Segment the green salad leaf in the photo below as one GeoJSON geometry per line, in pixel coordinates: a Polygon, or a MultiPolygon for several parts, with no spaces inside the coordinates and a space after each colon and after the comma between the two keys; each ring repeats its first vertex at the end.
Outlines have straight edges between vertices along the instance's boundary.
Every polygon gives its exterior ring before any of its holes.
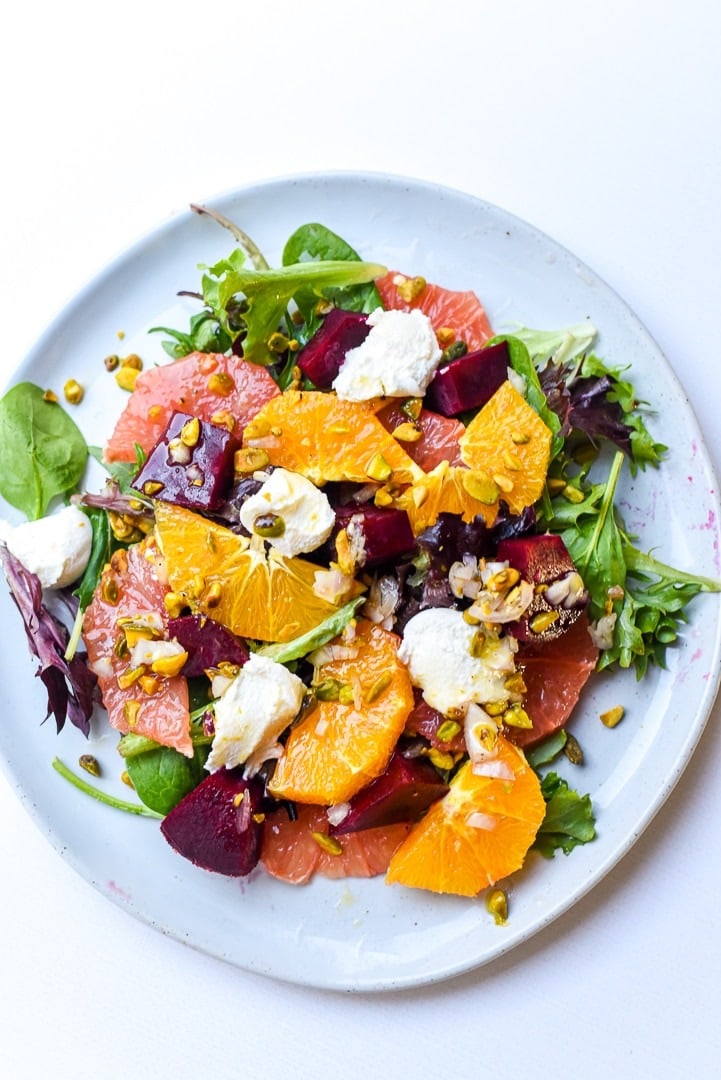
{"type": "Polygon", "coordinates": [[[53,498],[74,492],[82,478],[88,455],[87,444],[79,428],[59,403],[47,399],[42,388],[30,382],[21,382],[12,387],[0,401],[0,494],[9,503],[24,513],[29,520],[36,520],[45,515],[53,498]]]}
{"type": "Polygon", "coordinates": [[[228,321],[234,305],[242,303],[242,318],[246,329],[243,344],[243,355],[250,361],[267,366],[277,362],[278,354],[271,346],[271,337],[278,333],[291,301],[297,295],[326,300],[336,289],[371,282],[385,273],[385,268],[379,264],[355,261],[301,262],[275,269],[261,270],[240,266],[238,258],[231,257],[207,268],[202,278],[202,293],[204,302],[212,311],[220,324],[234,339],[237,335],[228,321]]]}
{"type": "Polygon", "coordinates": [[[582,796],[568,786],[568,783],[555,772],[550,772],[541,779],[541,790],[546,803],[546,813],[532,847],[547,858],[552,858],[559,848],[566,856],[577,846],[591,841],[596,837],[594,814],[589,794],[582,796]]]}

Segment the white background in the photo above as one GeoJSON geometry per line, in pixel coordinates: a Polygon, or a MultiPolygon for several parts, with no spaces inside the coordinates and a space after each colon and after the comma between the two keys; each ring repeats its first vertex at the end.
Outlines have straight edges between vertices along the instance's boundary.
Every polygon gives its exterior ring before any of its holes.
{"type": "MultiPolygon", "coordinates": [[[[721,160],[720,14],[712,0],[571,2],[377,3],[280,2],[91,5],[68,0],[65,4],[16,4],[4,20],[0,69],[0,315],[3,383],[54,313],[122,248],[187,204],[265,177],[328,169],[374,169],[441,182],[499,204],[567,245],[620,293],[648,326],[686,387],[717,466],[721,463],[718,338],[721,160]]],[[[717,707],[690,765],[668,802],[623,862],[565,917],[502,960],[450,983],[401,994],[352,997],[282,985],[222,965],[135,922],[80,879],[46,843],[0,778],[0,1048],[4,1075],[15,1077],[234,1077],[525,1076],[543,1072],[644,1077],[713,1076],[721,1051],[719,1028],[721,740],[717,707]]]]}

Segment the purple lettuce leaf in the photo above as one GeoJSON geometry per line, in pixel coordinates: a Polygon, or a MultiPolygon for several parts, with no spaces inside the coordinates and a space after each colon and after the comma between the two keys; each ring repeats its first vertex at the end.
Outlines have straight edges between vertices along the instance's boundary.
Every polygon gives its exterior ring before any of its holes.
{"type": "Polygon", "coordinates": [[[608,394],[615,390],[614,381],[607,375],[578,377],[569,385],[564,381],[569,370],[563,365],[549,363],[540,374],[540,382],[549,406],[561,420],[560,434],[565,438],[574,430],[580,430],[594,443],[602,439],[609,439],[628,455],[632,457],[631,440],[631,428],[624,420],[624,411],[618,402],[609,399],[608,394]]]}
{"type": "Polygon", "coordinates": [[[57,732],[61,731],[67,719],[87,736],[90,730],[90,719],[98,694],[96,677],[87,665],[84,655],[76,654],[70,662],[63,657],[69,640],[69,634],[66,628],[44,605],[42,585],[37,575],[27,570],[5,545],[0,543],[0,562],[10,589],[11,596],[23,620],[27,641],[31,654],[39,660],[37,674],[41,679],[48,694],[48,705],[45,720],[52,714],[55,718],[57,732]]]}

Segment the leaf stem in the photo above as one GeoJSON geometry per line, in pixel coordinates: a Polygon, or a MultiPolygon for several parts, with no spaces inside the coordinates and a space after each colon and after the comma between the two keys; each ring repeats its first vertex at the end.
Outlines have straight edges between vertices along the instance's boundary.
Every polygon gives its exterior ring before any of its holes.
{"type": "Polygon", "coordinates": [[[162,820],[163,815],[156,813],[140,803],[131,803],[117,798],[102,791],[98,788],[82,779],[69,769],[57,756],[52,762],[52,767],[66,780],[81,791],[95,799],[111,807],[130,813],[162,820]]]}
{"type": "Polygon", "coordinates": [[[218,212],[197,204],[191,204],[191,208],[196,214],[208,216],[225,228],[229,230],[239,245],[251,261],[256,270],[270,269],[268,262],[256,244],[245,232],[223,215],[218,212]]]}

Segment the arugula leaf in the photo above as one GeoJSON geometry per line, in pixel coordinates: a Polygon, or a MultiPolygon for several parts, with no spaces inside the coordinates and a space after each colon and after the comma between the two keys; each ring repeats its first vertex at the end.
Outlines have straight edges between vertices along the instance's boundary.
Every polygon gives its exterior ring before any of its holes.
{"type": "Polygon", "coordinates": [[[172,340],[161,342],[165,352],[174,359],[180,359],[193,352],[224,353],[232,346],[232,338],[221,326],[216,316],[211,310],[205,308],[190,318],[190,325],[187,333],[163,326],[155,326],[149,329],[147,333],[166,333],[172,340]]]}
{"type": "Polygon", "coordinates": [[[644,676],[651,661],[664,669],[667,648],[677,641],[680,625],[687,622],[685,609],[700,592],[721,592],[721,581],[689,574],[673,568],[638,550],[629,541],[624,540],[623,549],[627,570],[626,588],[616,624],[612,648],[601,653],[598,667],[600,671],[616,662],[622,667],[634,666],[638,680],[644,676]]]}
{"type": "Polygon", "coordinates": [[[88,448],[82,433],[60,404],[46,399],[42,388],[30,382],[21,382],[10,389],[0,401],[0,445],[2,449],[2,464],[0,468],[0,493],[6,501],[24,513],[28,519],[35,520],[45,515],[53,498],[74,491],[84,474],[88,453],[88,448]]]}
{"type": "MultiPolygon", "coordinates": [[[[360,256],[346,241],[322,224],[310,223],[298,228],[287,241],[282,254],[282,265],[287,266],[310,260],[327,261],[360,261],[360,256]]],[[[373,281],[329,290],[325,298],[343,309],[369,313],[382,305],[381,297],[373,281]]],[[[306,339],[311,336],[321,321],[317,308],[317,297],[310,289],[302,288],[294,296],[294,300],[304,319],[306,339]]]]}
{"type": "Polygon", "coordinates": [[[552,858],[560,848],[567,856],[576,846],[592,841],[596,836],[594,815],[591,800],[588,794],[581,796],[575,790],[570,789],[566,781],[553,771],[541,779],[541,790],[546,803],[546,813],[532,846],[546,858],[552,858]]]}
{"type": "Polygon", "coordinates": [[[615,490],[626,455],[616,451],[606,482],[587,485],[581,473],[572,486],[579,496],[574,502],[561,495],[550,500],[550,514],[544,504],[541,513],[549,530],[560,534],[590,594],[590,613],[593,620],[612,613],[616,616],[611,649],[601,651],[598,664],[599,671],[616,663],[625,669],[633,665],[639,680],[652,662],[664,667],[666,650],[677,638],[680,625],[686,621],[685,608],[699,592],[721,592],[721,582],[675,569],[638,550],[624,530],[618,518],[614,502],[615,490]]]}
{"type": "Polygon", "coordinates": [[[300,262],[277,269],[261,270],[243,268],[232,257],[207,269],[202,279],[203,299],[216,316],[220,324],[234,339],[237,335],[229,325],[229,310],[240,296],[247,304],[244,319],[247,329],[243,347],[243,356],[252,362],[268,366],[278,361],[277,354],[270,349],[268,343],[272,335],[278,331],[290,302],[298,293],[324,300],[338,288],[370,282],[384,274],[386,268],[378,264],[355,261],[300,262]]]}

